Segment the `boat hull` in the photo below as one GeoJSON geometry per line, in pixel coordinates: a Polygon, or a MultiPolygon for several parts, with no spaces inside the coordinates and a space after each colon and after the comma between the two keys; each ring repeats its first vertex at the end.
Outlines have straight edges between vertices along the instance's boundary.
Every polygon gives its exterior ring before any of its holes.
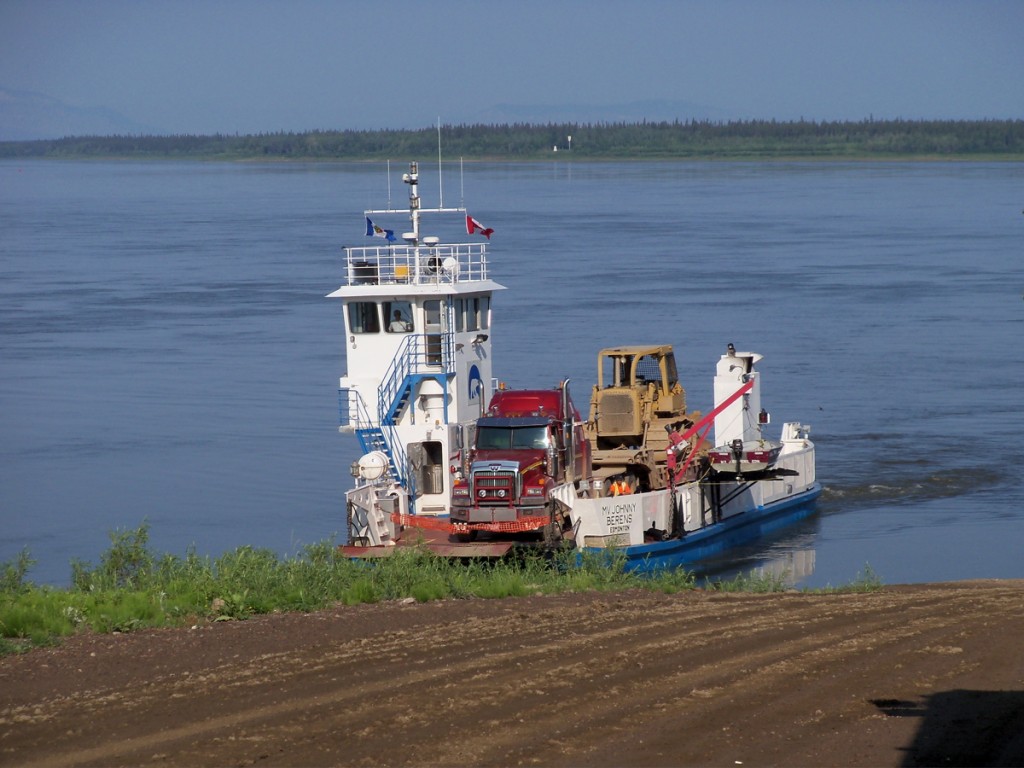
{"type": "Polygon", "coordinates": [[[737,547],[770,535],[812,515],[815,510],[815,500],[821,495],[821,487],[816,482],[804,492],[763,506],[754,507],[723,520],[691,532],[680,538],[663,541],[612,548],[582,547],[581,552],[607,556],[624,556],[626,570],[643,573],[694,566],[701,562],[721,555],[737,547]]]}
{"type": "MultiPolygon", "coordinates": [[[[579,547],[580,559],[587,557],[607,558],[609,565],[623,559],[625,571],[647,573],[683,568],[700,573],[703,562],[718,558],[743,545],[766,538],[811,516],[815,511],[815,502],[822,492],[821,486],[815,483],[803,492],[765,505],[752,507],[720,521],[687,533],[684,537],[655,542],[617,547],[579,547]]],[[[394,547],[343,546],[339,548],[345,556],[357,559],[370,559],[391,555],[404,548],[416,547],[443,557],[471,559],[504,557],[518,546],[515,542],[504,540],[486,540],[470,543],[455,543],[443,531],[426,528],[407,531],[394,547]]],[[[446,517],[433,522],[446,523],[446,517]]]]}

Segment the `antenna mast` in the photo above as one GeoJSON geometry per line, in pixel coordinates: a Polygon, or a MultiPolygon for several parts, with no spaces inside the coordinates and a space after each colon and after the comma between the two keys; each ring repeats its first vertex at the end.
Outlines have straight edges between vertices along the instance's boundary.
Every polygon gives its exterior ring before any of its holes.
{"type": "Polygon", "coordinates": [[[410,218],[412,223],[413,235],[413,241],[415,245],[419,245],[420,237],[419,214],[420,216],[420,198],[418,194],[418,163],[410,162],[410,172],[403,175],[403,181],[409,185],[409,202],[410,218]]]}
{"type": "Polygon", "coordinates": [[[437,122],[438,150],[438,169],[439,191],[439,208],[443,208],[443,196],[442,173],[441,150],[441,131],[440,118],[438,115],[437,122]]]}

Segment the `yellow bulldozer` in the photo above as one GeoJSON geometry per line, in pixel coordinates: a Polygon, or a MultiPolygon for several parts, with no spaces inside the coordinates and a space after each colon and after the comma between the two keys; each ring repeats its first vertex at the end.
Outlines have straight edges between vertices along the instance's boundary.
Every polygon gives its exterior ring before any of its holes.
{"type": "Polygon", "coordinates": [[[680,432],[700,419],[700,412],[686,412],[685,391],[679,382],[673,350],[670,345],[653,346],[625,346],[602,349],[598,354],[597,382],[592,393],[589,417],[584,431],[591,447],[594,481],[626,482],[632,492],[655,490],[667,487],[669,480],[666,464],[666,450],[672,430],[680,432]]]}

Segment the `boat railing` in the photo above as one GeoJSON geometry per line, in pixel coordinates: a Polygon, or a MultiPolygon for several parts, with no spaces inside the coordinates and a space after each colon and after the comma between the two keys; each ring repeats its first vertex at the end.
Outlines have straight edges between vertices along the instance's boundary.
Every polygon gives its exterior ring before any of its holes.
{"type": "Polygon", "coordinates": [[[353,433],[373,426],[370,420],[369,411],[359,391],[353,388],[342,387],[338,389],[339,432],[353,433]]]}
{"type": "Polygon", "coordinates": [[[487,280],[489,275],[486,243],[463,243],[459,244],[364,246],[346,248],[347,285],[420,285],[451,284],[487,280]]]}
{"type": "Polygon", "coordinates": [[[407,460],[406,452],[398,435],[394,425],[382,425],[381,430],[384,434],[387,447],[387,453],[391,460],[391,469],[398,483],[406,487],[410,493],[410,497],[415,498],[415,492],[412,486],[412,475],[406,476],[407,460]]]}

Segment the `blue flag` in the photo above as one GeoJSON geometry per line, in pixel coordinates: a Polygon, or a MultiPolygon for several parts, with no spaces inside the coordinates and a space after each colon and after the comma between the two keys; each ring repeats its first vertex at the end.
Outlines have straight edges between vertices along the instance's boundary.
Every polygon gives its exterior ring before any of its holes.
{"type": "Polygon", "coordinates": [[[396,240],[393,230],[388,229],[384,229],[376,225],[366,216],[366,236],[372,236],[386,239],[389,242],[395,242],[396,240]]]}

